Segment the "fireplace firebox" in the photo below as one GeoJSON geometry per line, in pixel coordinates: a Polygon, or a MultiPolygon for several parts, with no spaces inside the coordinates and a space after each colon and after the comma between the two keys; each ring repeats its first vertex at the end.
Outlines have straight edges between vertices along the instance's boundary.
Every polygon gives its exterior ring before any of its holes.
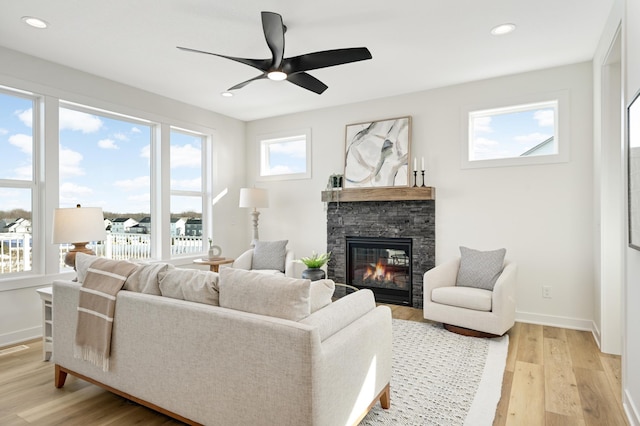
{"type": "Polygon", "coordinates": [[[412,238],[350,237],[346,236],[346,280],[348,284],[361,289],[369,289],[373,291],[378,302],[411,306],[412,296],[412,238]]]}

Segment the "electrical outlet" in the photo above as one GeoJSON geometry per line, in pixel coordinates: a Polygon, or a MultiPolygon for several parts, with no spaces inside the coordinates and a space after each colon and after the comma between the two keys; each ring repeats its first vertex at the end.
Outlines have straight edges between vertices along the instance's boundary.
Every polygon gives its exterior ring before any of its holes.
{"type": "Polygon", "coordinates": [[[551,286],[543,286],[542,289],[542,297],[545,298],[552,298],[551,293],[551,286]]]}

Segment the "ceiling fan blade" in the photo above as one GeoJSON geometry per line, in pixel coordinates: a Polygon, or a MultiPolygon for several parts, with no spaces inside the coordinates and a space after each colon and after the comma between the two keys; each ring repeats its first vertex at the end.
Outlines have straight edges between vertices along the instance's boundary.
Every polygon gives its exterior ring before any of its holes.
{"type": "Polygon", "coordinates": [[[311,53],[284,59],[282,67],[283,72],[288,74],[307,71],[349,63],[354,62],[371,59],[372,56],[368,49],[364,47],[352,48],[337,49],[311,53]]]}
{"type": "Polygon", "coordinates": [[[287,80],[294,84],[306,89],[314,92],[318,94],[322,94],[328,87],[323,83],[319,80],[309,74],[302,72],[294,74],[288,75],[287,80]]]}
{"type": "Polygon", "coordinates": [[[262,20],[263,30],[267,44],[272,54],[272,60],[271,67],[274,71],[280,69],[284,54],[284,36],[285,28],[282,20],[282,16],[276,13],[263,11],[261,12],[262,20]]]}
{"type": "Polygon", "coordinates": [[[178,46],[177,48],[184,51],[200,53],[211,55],[227,59],[241,63],[255,68],[261,71],[266,72],[270,67],[272,61],[269,59],[251,59],[234,57],[213,53],[194,49],[178,46]]]}
{"type": "Polygon", "coordinates": [[[240,83],[235,85],[227,90],[230,90],[228,91],[239,89],[244,87],[250,83],[257,80],[266,78],[266,73],[263,73],[263,74],[240,83]]]}

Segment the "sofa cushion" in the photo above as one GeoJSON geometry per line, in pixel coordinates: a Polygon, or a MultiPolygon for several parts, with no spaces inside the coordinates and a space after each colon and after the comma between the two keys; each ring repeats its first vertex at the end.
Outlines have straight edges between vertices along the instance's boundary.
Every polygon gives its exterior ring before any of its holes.
{"type": "Polygon", "coordinates": [[[488,290],[470,287],[446,286],[433,289],[431,293],[431,300],[435,303],[464,308],[479,311],[484,311],[488,312],[492,310],[492,291],[488,290]]]}
{"type": "Polygon", "coordinates": [[[173,265],[166,263],[140,263],[137,269],[132,272],[127,279],[124,286],[125,290],[133,291],[141,293],[158,295],[162,294],[160,289],[159,274],[175,268],[173,265]]]}
{"type": "Polygon", "coordinates": [[[496,281],[503,269],[504,259],[506,252],[505,248],[491,251],[480,251],[464,247],[460,247],[461,256],[459,269],[457,277],[456,286],[471,287],[484,289],[492,291],[496,281]]]}
{"type": "Polygon", "coordinates": [[[194,269],[172,268],[164,271],[159,274],[159,288],[162,296],[217,306],[219,306],[219,290],[218,286],[219,276],[216,272],[205,271],[194,269]]]}
{"type": "Polygon", "coordinates": [[[81,252],[77,252],[75,260],[75,267],[77,275],[77,282],[83,282],[87,272],[87,270],[90,266],[98,257],[94,255],[89,255],[81,252]]]}
{"type": "Polygon", "coordinates": [[[220,306],[228,308],[263,315],[298,321],[310,315],[310,280],[290,278],[282,276],[276,276],[233,268],[225,268],[220,271],[219,287],[220,291],[220,306]]]}
{"type": "Polygon", "coordinates": [[[310,285],[310,312],[312,313],[330,304],[335,290],[335,284],[333,280],[327,279],[320,279],[322,280],[312,281],[310,285]]]}
{"type": "Polygon", "coordinates": [[[289,240],[271,241],[264,241],[254,240],[253,245],[254,245],[252,263],[251,269],[259,270],[263,269],[270,270],[277,270],[283,272],[285,271],[286,247],[289,240]]]}

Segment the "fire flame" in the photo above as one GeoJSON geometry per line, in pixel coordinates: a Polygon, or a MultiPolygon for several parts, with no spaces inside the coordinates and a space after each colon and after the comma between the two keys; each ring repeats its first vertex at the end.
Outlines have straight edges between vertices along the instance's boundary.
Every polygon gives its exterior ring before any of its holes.
{"type": "Polygon", "coordinates": [[[376,264],[375,269],[370,266],[367,267],[367,269],[363,275],[363,281],[368,279],[372,279],[378,281],[391,281],[392,277],[391,273],[386,271],[386,266],[383,262],[382,259],[378,259],[376,264]]]}

